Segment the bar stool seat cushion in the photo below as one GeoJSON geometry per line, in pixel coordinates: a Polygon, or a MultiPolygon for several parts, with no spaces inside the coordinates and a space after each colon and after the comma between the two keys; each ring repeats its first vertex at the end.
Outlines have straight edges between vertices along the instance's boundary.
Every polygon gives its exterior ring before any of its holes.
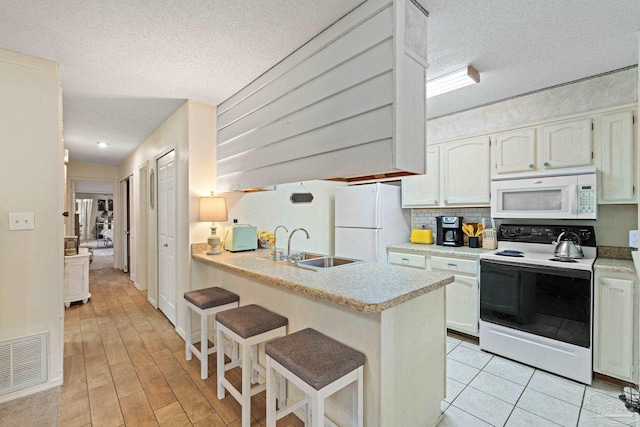
{"type": "Polygon", "coordinates": [[[235,302],[239,302],[239,297],[238,295],[219,287],[211,287],[203,289],[190,291],[183,294],[185,299],[200,309],[205,310],[209,308],[229,304],[235,302]]]}
{"type": "Polygon", "coordinates": [[[364,364],[365,358],[364,354],[349,347],[310,328],[308,328],[266,343],[265,348],[265,353],[317,391],[328,385],[364,364]]]}
{"type": "Polygon", "coordinates": [[[243,338],[248,338],[288,325],[288,319],[284,317],[255,304],[252,304],[221,312],[216,314],[216,321],[243,338]]]}

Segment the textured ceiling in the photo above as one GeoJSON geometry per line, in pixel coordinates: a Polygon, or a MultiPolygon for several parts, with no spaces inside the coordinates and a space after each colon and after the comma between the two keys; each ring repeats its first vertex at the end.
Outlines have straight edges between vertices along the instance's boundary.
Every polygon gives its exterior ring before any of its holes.
{"type": "MultiPolygon", "coordinates": [[[[70,0],[0,0],[0,47],[58,62],[64,93],[64,137],[72,161],[118,164],[188,98],[216,105],[229,97],[312,37],[358,5],[363,0],[181,0],[114,0],[110,1],[70,0]],[[99,150],[95,141],[110,143],[108,150],[99,150]]],[[[435,117],[543,88],[635,64],[638,59],[638,31],[640,27],[640,2],[636,0],[532,0],[517,2],[506,0],[420,0],[430,13],[428,24],[429,78],[436,77],[471,63],[481,72],[481,84],[429,99],[429,117],[435,117]]]]}
{"type": "Polygon", "coordinates": [[[64,94],[64,139],[72,161],[118,164],[188,98],[216,105],[236,92],[359,4],[363,0],[180,0],[64,0],[0,0],[0,47],[58,62],[64,94]],[[99,150],[96,141],[109,142],[109,149],[99,150]]]}
{"type": "Polygon", "coordinates": [[[529,92],[622,68],[638,63],[638,32],[640,28],[640,0],[534,0],[520,1],[498,0],[423,0],[431,15],[428,21],[428,48],[429,62],[428,79],[434,78],[471,64],[481,73],[481,83],[428,99],[428,117],[436,117],[529,92]]]}

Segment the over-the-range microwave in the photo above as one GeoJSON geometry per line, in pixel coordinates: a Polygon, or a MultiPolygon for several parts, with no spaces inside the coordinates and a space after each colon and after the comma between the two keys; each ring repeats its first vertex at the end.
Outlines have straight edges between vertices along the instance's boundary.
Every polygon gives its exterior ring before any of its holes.
{"type": "Polygon", "coordinates": [[[597,219],[597,168],[572,168],[534,173],[523,173],[492,177],[491,186],[491,216],[497,218],[572,219],[597,219]]]}

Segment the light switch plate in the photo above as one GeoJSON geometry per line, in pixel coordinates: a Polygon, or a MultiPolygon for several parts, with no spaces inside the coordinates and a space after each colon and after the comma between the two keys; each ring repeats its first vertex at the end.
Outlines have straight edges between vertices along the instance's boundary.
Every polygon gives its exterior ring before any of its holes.
{"type": "Polygon", "coordinates": [[[9,213],[9,231],[22,230],[32,230],[35,228],[34,219],[34,212],[24,212],[20,213],[9,213]]]}
{"type": "Polygon", "coordinates": [[[630,230],[629,233],[629,247],[636,248],[638,248],[638,230],[630,230]]]}

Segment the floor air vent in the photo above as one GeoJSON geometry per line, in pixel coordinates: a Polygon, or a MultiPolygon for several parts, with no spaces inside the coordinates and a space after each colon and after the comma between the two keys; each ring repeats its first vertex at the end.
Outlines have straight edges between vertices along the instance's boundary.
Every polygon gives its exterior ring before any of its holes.
{"type": "Polygon", "coordinates": [[[47,381],[47,333],[41,334],[17,339],[0,343],[0,394],[4,394],[47,381]]]}

